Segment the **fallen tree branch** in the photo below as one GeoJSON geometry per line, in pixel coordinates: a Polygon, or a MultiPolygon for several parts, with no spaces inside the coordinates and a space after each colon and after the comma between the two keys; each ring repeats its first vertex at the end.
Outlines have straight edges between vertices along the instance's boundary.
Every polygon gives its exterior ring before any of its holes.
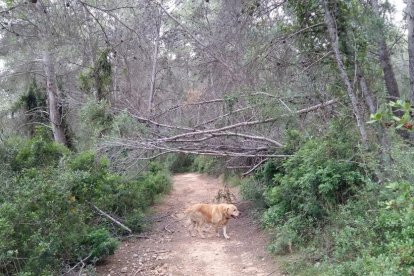
{"type": "MultiPolygon", "coordinates": [[[[262,120],[246,121],[237,123],[219,128],[199,130],[190,128],[177,127],[173,125],[168,125],[159,123],[152,120],[137,116],[133,116],[155,127],[151,130],[155,131],[150,136],[131,138],[123,138],[109,139],[104,142],[99,144],[98,149],[99,153],[104,153],[115,162],[122,172],[128,164],[134,164],[140,160],[152,160],[163,155],[171,153],[179,153],[221,157],[229,157],[233,159],[246,158],[253,158],[257,160],[272,158],[286,158],[292,155],[280,154],[274,150],[285,147],[283,144],[270,138],[272,135],[259,134],[263,136],[240,133],[240,127],[271,123],[284,117],[293,116],[310,112],[320,109],[338,102],[337,98],[315,105],[275,117],[262,120]],[[165,128],[182,130],[168,132],[165,128]],[[232,136],[240,139],[231,139],[232,136]],[[175,133],[168,137],[169,133],[175,133]]],[[[258,164],[250,166],[244,174],[248,175],[259,167],[266,161],[261,160],[258,164]]],[[[271,129],[269,130],[264,128],[263,131],[273,133],[271,129]]]]}
{"type": "Polygon", "coordinates": [[[317,110],[317,109],[321,108],[337,103],[338,101],[337,99],[333,99],[328,101],[327,101],[317,105],[302,109],[296,111],[293,113],[300,114],[307,113],[313,111],[317,110]]]}
{"type": "Polygon", "coordinates": [[[89,254],[89,255],[81,260],[77,263],[71,268],[62,275],[66,275],[68,274],[81,264],[85,265],[84,264],[84,262],[88,260],[92,255],[92,253],[89,254]]]}
{"type": "Polygon", "coordinates": [[[267,158],[266,158],[262,160],[251,168],[251,169],[242,174],[242,176],[246,176],[253,172],[255,170],[259,167],[265,162],[269,159],[267,158]]]}
{"type": "Polygon", "coordinates": [[[130,233],[132,233],[132,230],[123,224],[106,213],[97,207],[98,206],[92,205],[93,208],[99,213],[109,219],[116,224],[122,228],[130,233]]]}
{"type": "MultiPolygon", "coordinates": [[[[190,131],[195,131],[195,128],[191,128],[178,126],[168,125],[160,123],[157,122],[147,118],[142,117],[135,115],[128,111],[127,111],[129,115],[137,120],[142,123],[148,123],[159,127],[163,127],[172,129],[176,129],[190,131]]],[[[119,111],[123,111],[120,109],[115,109],[115,110],[119,111]]]]}
{"type": "Polygon", "coordinates": [[[246,111],[244,110],[253,109],[251,108],[255,107],[259,105],[252,105],[254,106],[249,106],[238,109],[227,113],[216,117],[207,121],[200,123],[194,126],[194,128],[197,128],[204,125],[209,124],[215,121],[231,115],[233,115],[239,112],[246,111]]]}
{"type": "Polygon", "coordinates": [[[198,44],[202,47],[200,49],[204,51],[212,57],[218,61],[227,68],[227,69],[236,79],[240,79],[239,78],[235,72],[234,68],[225,60],[224,60],[222,56],[217,54],[213,51],[205,44],[200,40],[187,28],[177,19],[168,12],[160,3],[153,1],[153,2],[159,6],[168,17],[174,21],[177,25],[181,27],[184,32],[198,44]]]}
{"type": "MultiPolygon", "coordinates": [[[[214,133],[227,131],[227,130],[241,127],[268,123],[273,122],[281,118],[279,117],[277,118],[267,118],[269,119],[250,121],[242,122],[216,129],[212,129],[201,131],[196,131],[185,133],[180,134],[173,136],[159,139],[158,142],[166,142],[178,139],[179,138],[197,135],[204,134],[210,134],[214,133]]],[[[307,113],[332,104],[337,102],[336,98],[323,103],[313,106],[296,111],[292,114],[300,114],[307,113]]],[[[281,148],[283,145],[277,142],[281,148]]],[[[287,117],[284,115],[280,117],[287,117]]]]}
{"type": "Polygon", "coordinates": [[[233,170],[238,169],[247,169],[251,168],[251,166],[245,165],[243,166],[228,166],[225,168],[230,169],[235,169],[233,170]]]}
{"type": "Polygon", "coordinates": [[[140,235],[130,234],[130,235],[119,238],[122,240],[125,240],[130,238],[145,239],[150,239],[150,237],[145,235],[140,235]]]}
{"type": "MultiPolygon", "coordinates": [[[[269,143],[273,144],[278,147],[282,147],[284,146],[280,143],[274,140],[265,137],[249,135],[240,133],[230,132],[225,132],[223,133],[214,133],[210,134],[206,137],[200,139],[188,140],[178,140],[166,141],[169,142],[196,142],[196,143],[205,141],[216,137],[229,136],[235,136],[253,140],[257,140],[269,142],[269,143]]],[[[202,134],[202,133],[197,132],[197,133],[202,134]]]]}
{"type": "Polygon", "coordinates": [[[196,105],[200,105],[214,103],[218,103],[225,102],[225,99],[212,99],[214,100],[209,100],[198,102],[190,103],[186,103],[178,105],[173,106],[165,110],[160,112],[161,113],[156,114],[151,117],[153,119],[161,116],[165,114],[166,113],[182,108],[188,106],[196,105]]]}
{"type": "Polygon", "coordinates": [[[284,158],[292,156],[293,155],[273,154],[258,154],[238,153],[233,152],[205,151],[188,150],[180,149],[165,149],[171,152],[175,152],[179,153],[192,154],[202,155],[211,156],[232,157],[254,157],[275,158],[284,158]]]}

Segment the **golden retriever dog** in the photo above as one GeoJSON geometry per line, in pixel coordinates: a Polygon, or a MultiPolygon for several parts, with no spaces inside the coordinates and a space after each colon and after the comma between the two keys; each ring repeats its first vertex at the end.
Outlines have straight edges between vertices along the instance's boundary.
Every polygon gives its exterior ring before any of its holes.
{"type": "Polygon", "coordinates": [[[223,230],[223,236],[227,239],[231,238],[227,234],[226,230],[226,226],[230,218],[237,218],[240,214],[236,206],[232,204],[226,204],[195,204],[188,208],[185,212],[190,219],[191,223],[189,230],[190,236],[195,236],[193,233],[195,228],[201,237],[201,238],[205,238],[202,232],[202,226],[207,223],[212,224],[215,228],[215,230],[217,237],[220,237],[219,228],[221,226],[223,230]]]}

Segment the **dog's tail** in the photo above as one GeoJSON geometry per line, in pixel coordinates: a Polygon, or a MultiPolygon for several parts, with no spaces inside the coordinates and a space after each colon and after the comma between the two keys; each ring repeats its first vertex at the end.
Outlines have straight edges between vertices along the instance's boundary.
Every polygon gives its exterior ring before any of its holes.
{"type": "Polygon", "coordinates": [[[192,211],[192,207],[188,207],[190,208],[185,209],[183,213],[187,215],[192,211]]]}
{"type": "Polygon", "coordinates": [[[187,208],[186,210],[183,211],[185,212],[173,214],[171,216],[175,219],[177,220],[175,221],[181,221],[187,218],[188,216],[188,212],[189,212],[187,208]]]}

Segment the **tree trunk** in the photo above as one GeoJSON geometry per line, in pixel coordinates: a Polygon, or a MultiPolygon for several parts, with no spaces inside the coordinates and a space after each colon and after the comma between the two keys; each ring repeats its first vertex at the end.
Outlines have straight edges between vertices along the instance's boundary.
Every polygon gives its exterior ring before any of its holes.
{"type": "MultiPolygon", "coordinates": [[[[397,83],[391,62],[390,55],[384,34],[384,30],[381,25],[378,31],[378,38],[379,54],[380,62],[384,75],[384,79],[387,90],[390,97],[395,100],[400,98],[399,88],[397,83]]],[[[381,19],[378,2],[378,0],[371,0],[372,9],[377,18],[377,19],[381,19]]]]}
{"type": "Polygon", "coordinates": [[[414,102],[414,0],[407,0],[407,11],[406,9],[407,16],[408,38],[408,46],[409,62],[410,84],[411,91],[410,96],[411,103],[413,106],[414,102]]]}
{"type": "Polygon", "coordinates": [[[59,108],[59,97],[58,88],[56,82],[56,77],[55,73],[53,56],[50,54],[49,50],[44,50],[43,55],[43,65],[46,78],[46,87],[47,93],[49,114],[49,118],[51,122],[54,139],[57,142],[66,145],[67,143],[62,117],[59,108]]]}
{"type": "Polygon", "coordinates": [[[159,49],[160,39],[160,33],[161,21],[162,11],[157,8],[159,7],[156,8],[158,13],[156,20],[157,20],[156,25],[156,35],[154,43],[154,48],[152,64],[151,80],[150,85],[150,92],[148,104],[148,115],[151,115],[153,110],[153,104],[155,93],[155,87],[157,66],[159,49]]]}
{"type": "Polygon", "coordinates": [[[331,44],[332,49],[334,53],[336,62],[339,70],[341,78],[345,86],[352,105],[352,108],[356,121],[362,140],[364,147],[367,148],[368,146],[368,139],[366,131],[363,120],[363,117],[359,109],[358,105],[358,101],[344,66],[339,48],[337,31],[335,26],[336,26],[334,19],[330,12],[329,5],[329,0],[324,0],[323,3],[325,14],[325,22],[331,44]]]}
{"type": "MultiPolygon", "coordinates": [[[[377,134],[378,140],[380,144],[381,162],[384,167],[387,167],[389,164],[391,159],[390,154],[390,144],[389,139],[386,128],[384,128],[380,123],[373,127],[375,128],[377,134]]],[[[372,94],[369,88],[363,75],[360,73],[359,79],[361,90],[365,101],[371,114],[377,113],[377,108],[374,102],[372,94]]],[[[383,178],[383,173],[377,170],[375,173],[380,181],[381,182],[383,178]]]]}
{"type": "Polygon", "coordinates": [[[362,94],[370,112],[372,114],[376,113],[377,108],[376,108],[371,91],[369,90],[365,79],[364,76],[360,75],[359,78],[360,85],[362,93],[362,94]]]}

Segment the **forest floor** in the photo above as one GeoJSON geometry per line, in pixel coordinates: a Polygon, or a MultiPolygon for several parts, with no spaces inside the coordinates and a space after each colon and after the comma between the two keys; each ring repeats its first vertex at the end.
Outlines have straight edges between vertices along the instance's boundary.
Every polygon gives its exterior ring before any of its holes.
{"type": "MultiPolygon", "coordinates": [[[[155,212],[153,225],[149,231],[135,238],[130,238],[122,243],[116,252],[96,268],[97,274],[107,276],[124,275],[133,276],[137,275],[208,276],[230,276],[247,275],[268,276],[283,275],[275,263],[274,258],[265,250],[268,243],[268,237],[266,233],[260,230],[259,226],[249,213],[250,203],[241,201],[236,204],[241,212],[241,216],[237,219],[231,219],[227,228],[227,232],[231,238],[227,240],[222,237],[216,237],[212,228],[208,238],[190,237],[188,231],[189,221],[184,216],[183,211],[189,206],[195,203],[211,203],[220,189],[224,187],[222,182],[218,179],[194,173],[178,174],[173,177],[173,187],[170,193],[154,206],[155,212]]],[[[236,195],[239,189],[231,187],[230,191],[236,195]]]]}

